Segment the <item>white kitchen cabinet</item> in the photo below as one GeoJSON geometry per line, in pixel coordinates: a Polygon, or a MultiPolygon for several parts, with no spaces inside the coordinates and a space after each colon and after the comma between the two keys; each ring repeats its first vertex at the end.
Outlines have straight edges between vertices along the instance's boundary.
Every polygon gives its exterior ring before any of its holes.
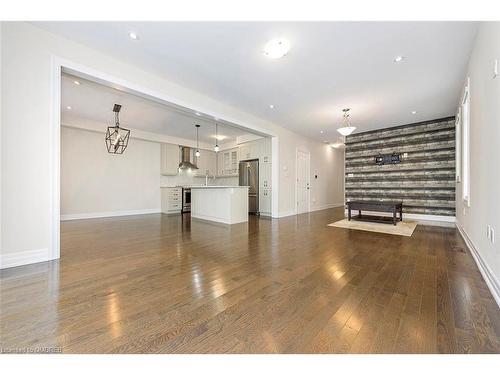
{"type": "Polygon", "coordinates": [[[162,187],[161,190],[161,209],[162,213],[169,214],[176,214],[181,212],[182,208],[182,188],[178,187],[162,187]]]}
{"type": "Polygon", "coordinates": [[[271,138],[263,138],[258,140],[247,142],[240,145],[240,160],[244,160],[259,159],[259,163],[271,163],[271,138]]]}
{"type": "Polygon", "coordinates": [[[260,147],[260,152],[259,159],[260,163],[271,163],[272,148],[271,147],[271,139],[269,138],[264,138],[260,140],[259,139],[260,147]]]}
{"type": "Polygon", "coordinates": [[[234,149],[229,150],[230,154],[230,174],[232,175],[236,175],[236,177],[239,173],[239,152],[238,148],[234,148],[234,149]]]}
{"type": "Polygon", "coordinates": [[[259,162],[259,187],[262,189],[269,189],[271,188],[272,174],[272,168],[270,163],[265,163],[259,162]]]}
{"type": "Polygon", "coordinates": [[[240,158],[240,160],[246,160],[257,159],[260,157],[261,151],[261,140],[255,140],[257,141],[253,141],[241,144],[239,148],[240,158]]]}
{"type": "Polygon", "coordinates": [[[197,164],[198,169],[194,173],[195,176],[199,176],[204,177],[208,175],[209,177],[213,177],[218,173],[216,168],[217,164],[217,156],[215,152],[208,150],[200,150],[200,158],[193,157],[197,164]]]}
{"type": "Polygon", "coordinates": [[[238,148],[234,148],[224,151],[220,151],[217,156],[217,176],[238,176],[239,162],[239,155],[238,148]]]}
{"type": "Polygon", "coordinates": [[[259,210],[261,215],[266,216],[270,216],[271,214],[271,189],[263,188],[265,189],[260,189],[259,194],[259,210]]]}
{"type": "Polygon", "coordinates": [[[161,144],[161,175],[177,175],[180,160],[179,149],[178,145],[163,143],[165,144],[161,144]]]}
{"type": "Polygon", "coordinates": [[[217,161],[217,176],[223,176],[223,164],[224,166],[223,159],[223,152],[218,152],[216,157],[217,161]]]}
{"type": "Polygon", "coordinates": [[[239,148],[240,154],[240,159],[243,160],[248,160],[252,158],[251,155],[251,147],[250,142],[242,144],[241,144],[239,148]]]}

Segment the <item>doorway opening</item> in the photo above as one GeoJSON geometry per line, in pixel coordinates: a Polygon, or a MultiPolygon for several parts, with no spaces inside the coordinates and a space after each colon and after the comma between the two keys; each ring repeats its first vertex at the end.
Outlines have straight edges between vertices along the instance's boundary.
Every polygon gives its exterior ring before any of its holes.
{"type": "MultiPolygon", "coordinates": [[[[69,61],[54,57],[53,62],[52,99],[51,107],[52,125],[51,148],[52,152],[51,175],[51,194],[50,215],[51,219],[50,232],[49,259],[55,259],[60,258],[60,221],[62,217],[61,202],[61,132],[62,124],[66,133],[73,133],[98,134],[104,141],[104,134],[106,122],[98,118],[99,128],[94,123],[86,122],[84,126],[64,126],[62,117],[64,111],[74,115],[79,107],[65,102],[66,96],[62,97],[61,90],[65,79],[67,85],[76,91],[82,92],[84,88],[83,82],[95,85],[101,85],[105,88],[115,90],[122,96],[126,94],[165,107],[178,114],[185,114],[194,119],[193,123],[198,123],[203,120],[223,124],[221,128],[227,127],[253,134],[261,138],[269,140],[270,146],[269,159],[273,159],[271,178],[277,182],[272,185],[273,198],[269,203],[270,214],[274,217],[278,216],[278,180],[278,139],[275,133],[251,124],[246,124],[214,111],[197,109],[197,103],[189,103],[147,87],[143,87],[120,78],[69,61]]],[[[174,143],[176,134],[162,135],[157,139],[150,139],[150,129],[135,130],[131,137],[148,142],[170,142],[174,143]]],[[[86,215],[67,213],[65,219],[83,219],[86,215]]],[[[125,122],[131,118],[130,114],[131,102],[126,107],[129,112],[127,117],[121,120],[125,122]]],[[[211,140],[206,149],[213,149],[215,140],[211,140]]],[[[117,212],[113,211],[106,212],[104,217],[113,216],[117,212]]],[[[217,170],[216,173],[225,178],[232,178],[217,170]]],[[[125,157],[130,157],[132,153],[131,148],[126,151],[125,157]]],[[[193,144],[188,146],[198,149],[198,145],[193,138],[193,144]]],[[[91,212],[90,217],[97,217],[100,212],[91,212]]],[[[221,156],[225,154],[221,142],[221,156]]],[[[208,129],[214,126],[206,125],[203,129],[208,129]]],[[[81,102],[75,95],[76,103],[81,102]]],[[[113,174],[118,172],[113,167],[113,174]]],[[[241,133],[234,135],[242,137],[241,133]]],[[[232,177],[237,182],[238,177],[232,177]]],[[[213,136],[210,132],[207,136],[213,136]]],[[[200,149],[204,146],[200,143],[200,149]]],[[[250,138],[245,141],[250,142],[250,138]]]]}

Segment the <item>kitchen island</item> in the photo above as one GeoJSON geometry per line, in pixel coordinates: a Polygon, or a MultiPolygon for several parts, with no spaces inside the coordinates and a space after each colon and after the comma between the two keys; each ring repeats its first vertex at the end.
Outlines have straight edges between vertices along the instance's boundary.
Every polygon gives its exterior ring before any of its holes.
{"type": "Polygon", "coordinates": [[[191,186],[191,218],[211,221],[228,224],[234,224],[248,221],[248,186],[191,186]]]}

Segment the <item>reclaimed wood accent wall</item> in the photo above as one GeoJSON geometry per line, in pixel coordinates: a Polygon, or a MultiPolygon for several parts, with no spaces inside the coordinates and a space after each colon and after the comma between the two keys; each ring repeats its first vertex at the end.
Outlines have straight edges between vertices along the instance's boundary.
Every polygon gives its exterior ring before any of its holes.
{"type": "Polygon", "coordinates": [[[346,138],[345,160],[346,200],[402,200],[404,205],[403,212],[430,215],[455,216],[455,117],[450,117],[429,121],[353,134],[346,138]],[[375,165],[375,157],[379,154],[391,154],[394,153],[408,153],[399,164],[375,165]]]}

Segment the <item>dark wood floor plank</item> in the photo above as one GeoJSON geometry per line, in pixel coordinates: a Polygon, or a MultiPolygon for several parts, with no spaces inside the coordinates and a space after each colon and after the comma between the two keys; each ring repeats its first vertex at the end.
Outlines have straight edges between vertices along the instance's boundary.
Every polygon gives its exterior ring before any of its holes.
{"type": "Polygon", "coordinates": [[[61,260],[0,270],[0,349],[55,347],[66,353],[420,353],[500,353],[500,312],[463,241],[455,229],[419,225],[411,238],[331,227],[326,225],[343,217],[343,209],[330,209],[274,220],[251,216],[248,223],[226,226],[157,214],[63,222],[61,226],[61,260]]]}

